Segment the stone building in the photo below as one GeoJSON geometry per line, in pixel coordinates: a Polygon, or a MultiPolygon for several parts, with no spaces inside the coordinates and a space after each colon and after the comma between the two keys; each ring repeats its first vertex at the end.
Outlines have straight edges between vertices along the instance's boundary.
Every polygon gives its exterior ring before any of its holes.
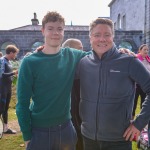
{"type": "MultiPolygon", "coordinates": [[[[39,25],[39,22],[37,18],[36,13],[34,13],[34,17],[35,18],[31,19],[32,24],[24,26],[9,30],[0,30],[0,51],[2,51],[5,55],[5,47],[10,44],[13,44],[17,46],[20,50],[18,57],[22,57],[24,55],[28,52],[35,50],[36,48],[44,43],[44,40],[41,31],[41,25],[39,25]]],[[[134,51],[136,51],[139,44],[140,42],[141,44],[142,35],[143,35],[142,31],[126,31],[116,30],[115,33],[115,38],[114,40],[118,48],[121,47],[126,47],[134,51]],[[129,41],[130,45],[125,44],[129,41]]],[[[85,52],[91,50],[89,38],[89,28],[88,26],[66,25],[65,28],[65,33],[64,40],[68,39],[69,38],[77,38],[81,40],[83,44],[85,52]]]]}
{"type": "MultiPolygon", "coordinates": [[[[110,18],[113,20],[114,24],[116,30],[121,31],[127,31],[131,32],[136,31],[142,31],[141,37],[142,43],[145,43],[149,45],[150,47],[150,0],[112,0],[108,6],[110,7],[110,18]]],[[[138,43],[137,46],[139,47],[141,43],[138,43]]],[[[130,44],[129,42],[128,44],[130,44]]]]}

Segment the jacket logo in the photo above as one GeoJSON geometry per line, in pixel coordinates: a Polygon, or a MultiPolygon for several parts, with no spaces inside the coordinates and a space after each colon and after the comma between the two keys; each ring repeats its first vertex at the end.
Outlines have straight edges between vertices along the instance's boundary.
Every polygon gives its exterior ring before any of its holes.
{"type": "Polygon", "coordinates": [[[119,72],[121,71],[110,69],[110,72],[119,72]]]}

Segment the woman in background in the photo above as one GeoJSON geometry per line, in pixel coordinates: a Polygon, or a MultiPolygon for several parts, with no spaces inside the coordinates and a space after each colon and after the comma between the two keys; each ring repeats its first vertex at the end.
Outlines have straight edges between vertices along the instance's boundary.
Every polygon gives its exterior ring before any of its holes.
{"type": "MultiPolygon", "coordinates": [[[[143,64],[148,70],[149,72],[150,70],[150,57],[148,56],[149,50],[148,45],[146,44],[142,44],[139,48],[138,52],[137,57],[143,64]]],[[[135,116],[135,112],[137,105],[138,98],[139,96],[141,97],[141,101],[140,108],[142,108],[142,103],[144,102],[146,95],[138,84],[136,84],[136,90],[134,102],[133,112],[132,114],[133,118],[132,118],[133,120],[135,116]]]]}

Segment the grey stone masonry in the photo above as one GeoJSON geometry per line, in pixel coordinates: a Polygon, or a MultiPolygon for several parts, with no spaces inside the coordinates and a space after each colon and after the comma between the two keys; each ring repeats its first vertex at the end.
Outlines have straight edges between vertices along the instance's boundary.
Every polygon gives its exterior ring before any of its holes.
{"type": "MultiPolygon", "coordinates": [[[[22,57],[25,53],[31,51],[31,49],[32,45],[36,42],[44,42],[43,36],[40,30],[0,30],[0,49],[4,43],[7,42],[11,42],[15,44],[20,50],[18,57],[22,57]]],[[[141,41],[143,37],[142,31],[120,31],[116,30],[115,32],[115,36],[114,41],[118,47],[122,41],[126,41],[128,42],[132,45],[133,49],[133,51],[137,52],[137,48],[141,43],[141,41]]],[[[88,27],[84,27],[83,26],[84,30],[81,30],[81,28],[77,27],[76,30],[68,30],[70,29],[65,30],[65,32],[64,41],[69,38],[76,38],[81,40],[83,44],[85,52],[86,51],[92,50],[91,49],[89,38],[89,34],[88,27]]]]}
{"type": "Polygon", "coordinates": [[[146,0],[146,3],[145,8],[146,6],[145,11],[145,15],[146,13],[145,20],[145,33],[144,31],[145,37],[145,44],[146,42],[149,46],[150,49],[150,0],[146,0]]]}

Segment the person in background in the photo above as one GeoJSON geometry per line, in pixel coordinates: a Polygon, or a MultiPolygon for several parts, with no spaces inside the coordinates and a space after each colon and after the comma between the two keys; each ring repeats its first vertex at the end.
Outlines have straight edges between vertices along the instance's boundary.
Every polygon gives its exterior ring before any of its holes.
{"type": "MultiPolygon", "coordinates": [[[[81,131],[81,120],[79,114],[79,110],[80,94],[80,83],[79,79],[75,79],[73,83],[73,85],[71,95],[71,111],[72,121],[77,133],[77,138],[78,138],[76,146],[76,150],[83,150],[83,141],[81,131]]],[[[83,46],[82,42],[78,39],[70,38],[71,39],[67,39],[62,45],[63,48],[67,47],[74,48],[79,50],[83,50],[83,46]]]]}
{"type": "Polygon", "coordinates": [[[132,146],[131,142],[136,134],[137,138],[141,131],[149,121],[150,117],[150,73],[137,58],[124,54],[119,53],[113,41],[114,35],[114,25],[111,19],[103,18],[96,18],[90,25],[89,29],[89,33],[90,41],[92,49],[92,53],[86,56],[80,60],[76,73],[80,80],[81,97],[80,102],[80,116],[82,121],[81,126],[81,132],[83,136],[84,150],[132,150],[132,146]],[[135,84],[136,82],[140,85],[145,93],[147,93],[147,97],[144,102],[143,107],[139,115],[131,122],[132,111],[134,99],[135,91],[135,84]]]}
{"type": "Polygon", "coordinates": [[[13,71],[13,70],[10,60],[14,60],[16,57],[19,51],[19,50],[16,46],[12,45],[8,45],[5,50],[7,54],[0,58],[1,66],[0,64],[1,74],[0,80],[1,92],[1,99],[2,103],[1,110],[2,108],[1,113],[4,124],[4,134],[16,134],[16,131],[9,128],[8,127],[8,111],[11,98],[12,88],[12,80],[14,75],[15,77],[18,73],[18,71],[17,70],[13,71]]]}
{"type": "Polygon", "coordinates": [[[4,53],[0,52],[0,58],[4,55],[2,54],[4,53]]]}
{"type": "MultiPolygon", "coordinates": [[[[143,64],[148,70],[149,72],[150,70],[150,57],[148,56],[149,52],[149,49],[147,44],[142,44],[139,48],[138,52],[137,57],[143,64]]],[[[140,107],[141,109],[142,107],[142,103],[144,102],[146,95],[145,91],[144,93],[143,91],[139,85],[140,84],[136,84],[136,91],[134,101],[133,111],[132,115],[132,119],[134,119],[135,115],[136,108],[137,106],[137,102],[140,95],[141,100],[140,107]]]]}

